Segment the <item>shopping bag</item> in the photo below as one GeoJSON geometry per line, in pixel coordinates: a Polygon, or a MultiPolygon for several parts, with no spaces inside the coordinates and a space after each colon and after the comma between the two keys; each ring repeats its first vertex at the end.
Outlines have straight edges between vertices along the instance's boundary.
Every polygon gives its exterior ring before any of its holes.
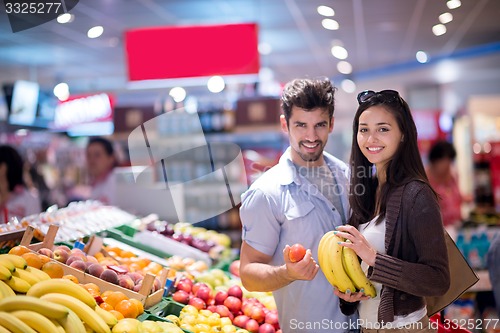
{"type": "Polygon", "coordinates": [[[472,332],[460,326],[454,321],[442,318],[442,313],[438,313],[436,314],[429,318],[431,327],[435,328],[436,326],[437,328],[437,333],[470,333],[472,332]]]}
{"type": "Polygon", "coordinates": [[[427,310],[427,314],[429,317],[439,312],[457,299],[472,286],[479,281],[479,278],[473,269],[471,268],[451,237],[449,236],[448,232],[444,231],[448,255],[450,278],[450,287],[444,295],[435,297],[426,297],[427,310]]]}

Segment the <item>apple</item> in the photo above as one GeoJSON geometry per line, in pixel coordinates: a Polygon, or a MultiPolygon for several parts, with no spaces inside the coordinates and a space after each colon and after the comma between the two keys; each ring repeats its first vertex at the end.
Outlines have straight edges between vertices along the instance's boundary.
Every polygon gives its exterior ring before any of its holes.
{"type": "Polygon", "coordinates": [[[236,260],[232,262],[229,267],[229,272],[235,276],[239,277],[240,275],[239,271],[240,269],[240,260],[236,260]]]}
{"type": "Polygon", "coordinates": [[[182,279],[177,283],[176,290],[182,290],[188,293],[190,293],[192,289],[192,281],[191,283],[187,282],[192,280],[186,279],[182,279]]]}
{"type": "Polygon", "coordinates": [[[207,287],[201,287],[196,291],[195,296],[201,299],[206,303],[208,302],[208,301],[211,297],[211,289],[207,287]]]}
{"type": "Polygon", "coordinates": [[[265,323],[268,323],[276,327],[276,325],[279,325],[278,316],[278,314],[276,310],[270,310],[266,315],[265,319],[265,323]]]}
{"type": "Polygon", "coordinates": [[[240,299],[233,296],[228,296],[224,302],[224,305],[234,314],[241,310],[241,306],[242,304],[240,299]]]}
{"type": "Polygon", "coordinates": [[[222,317],[230,317],[231,313],[228,308],[224,305],[216,305],[215,308],[215,312],[219,314],[221,318],[222,317]]]}
{"type": "Polygon", "coordinates": [[[213,313],[216,313],[216,306],[214,305],[208,305],[207,308],[207,310],[213,313]]]}
{"type": "Polygon", "coordinates": [[[224,302],[227,298],[228,297],[228,293],[225,291],[218,291],[214,297],[215,305],[219,305],[224,304],[224,302]]]}
{"type": "Polygon", "coordinates": [[[177,290],[172,296],[173,300],[180,303],[187,304],[189,303],[190,295],[190,294],[183,290],[177,290]]]}
{"type": "Polygon", "coordinates": [[[229,296],[232,296],[237,298],[241,300],[243,296],[243,293],[241,287],[234,285],[229,288],[227,292],[229,296]]]}
{"type": "Polygon", "coordinates": [[[257,321],[253,319],[249,319],[246,324],[245,327],[246,330],[252,333],[258,333],[259,329],[259,325],[257,321]]]}
{"type": "Polygon", "coordinates": [[[57,261],[65,264],[70,256],[70,252],[68,251],[63,250],[65,249],[56,248],[53,252],[53,259],[57,261]]]}
{"type": "Polygon", "coordinates": [[[262,307],[255,305],[251,307],[251,308],[249,317],[257,321],[259,324],[264,322],[265,318],[265,314],[262,308],[262,307]]]}
{"type": "Polygon", "coordinates": [[[276,331],[273,325],[267,323],[263,323],[265,324],[260,325],[258,332],[259,333],[275,333],[276,331]]]}
{"type": "Polygon", "coordinates": [[[196,309],[201,310],[206,308],[206,306],[205,302],[201,299],[197,297],[192,297],[191,299],[190,297],[188,304],[194,306],[196,309]]]}
{"type": "Polygon", "coordinates": [[[236,316],[233,321],[233,325],[234,325],[241,328],[245,328],[247,323],[250,319],[250,318],[245,315],[238,315],[240,316],[236,316]]]}
{"type": "Polygon", "coordinates": [[[199,282],[192,284],[191,292],[194,294],[196,294],[197,290],[202,287],[204,287],[209,288],[207,284],[205,283],[199,282]]]}
{"type": "Polygon", "coordinates": [[[70,253],[71,252],[71,248],[67,247],[69,246],[63,245],[59,245],[53,249],[53,251],[60,250],[70,253]]]}
{"type": "Polygon", "coordinates": [[[294,263],[302,260],[306,253],[306,250],[304,246],[298,243],[296,243],[290,247],[289,254],[289,258],[292,263],[294,263]]]}

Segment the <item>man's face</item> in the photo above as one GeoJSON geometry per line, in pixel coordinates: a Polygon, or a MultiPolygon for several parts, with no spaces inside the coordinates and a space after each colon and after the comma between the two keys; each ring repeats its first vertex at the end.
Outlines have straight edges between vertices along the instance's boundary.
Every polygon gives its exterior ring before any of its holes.
{"type": "Polygon", "coordinates": [[[103,146],[95,143],[88,146],[86,152],[87,165],[89,174],[93,177],[100,177],[104,175],[112,169],[114,161],[114,159],[112,156],[108,156],[103,146]]]}
{"type": "Polygon", "coordinates": [[[283,131],[288,133],[290,142],[292,161],[299,166],[319,166],[324,164],[322,156],[323,150],[327,142],[329,133],[333,131],[333,118],[330,120],[328,111],[322,108],[318,108],[307,111],[299,107],[293,106],[288,125],[283,115],[280,119],[283,131]]]}

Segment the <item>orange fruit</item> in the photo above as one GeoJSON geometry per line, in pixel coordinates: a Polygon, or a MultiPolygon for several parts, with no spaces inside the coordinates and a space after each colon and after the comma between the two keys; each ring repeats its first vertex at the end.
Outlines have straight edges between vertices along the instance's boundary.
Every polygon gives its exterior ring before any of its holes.
{"type": "Polygon", "coordinates": [[[105,302],[102,303],[98,305],[103,309],[108,311],[113,310],[113,306],[112,306],[109,304],[105,302]]]}
{"type": "Polygon", "coordinates": [[[51,261],[51,258],[45,255],[39,254],[39,258],[40,258],[42,262],[42,266],[46,263],[51,261]]]}
{"type": "Polygon", "coordinates": [[[66,279],[67,279],[77,284],[79,284],[79,282],[78,278],[73,275],[69,274],[67,275],[65,275],[61,278],[66,279]]]}
{"type": "Polygon", "coordinates": [[[126,318],[135,318],[139,315],[139,311],[136,305],[129,300],[121,300],[113,309],[119,312],[126,318]]]}
{"type": "Polygon", "coordinates": [[[89,291],[94,291],[98,294],[100,295],[100,287],[94,283],[87,283],[82,286],[89,291]]]}
{"type": "Polygon", "coordinates": [[[51,261],[46,263],[41,267],[41,270],[48,274],[51,278],[62,278],[64,275],[64,271],[62,266],[55,262],[51,261]]]}
{"type": "Polygon", "coordinates": [[[43,265],[42,259],[40,258],[38,254],[30,252],[28,252],[21,255],[26,261],[28,265],[29,266],[34,268],[41,269],[43,265]]]}
{"type": "Polygon", "coordinates": [[[107,298],[111,293],[115,292],[111,290],[107,290],[101,293],[101,297],[105,302],[107,298]]]}
{"type": "Polygon", "coordinates": [[[111,305],[115,310],[117,304],[124,300],[128,300],[128,297],[123,293],[119,291],[113,291],[106,297],[105,302],[111,305]]]}
{"type": "Polygon", "coordinates": [[[24,246],[20,245],[16,246],[14,246],[14,247],[10,249],[8,253],[10,254],[14,254],[20,256],[21,256],[26,253],[30,252],[30,249],[24,246]]]}
{"type": "Polygon", "coordinates": [[[128,300],[131,300],[129,301],[136,305],[137,308],[139,313],[137,314],[140,315],[144,313],[144,307],[141,301],[132,298],[128,300]]]}
{"type": "Polygon", "coordinates": [[[123,314],[122,314],[119,312],[115,310],[109,310],[110,313],[114,315],[117,320],[125,319],[124,318],[123,314]]]}

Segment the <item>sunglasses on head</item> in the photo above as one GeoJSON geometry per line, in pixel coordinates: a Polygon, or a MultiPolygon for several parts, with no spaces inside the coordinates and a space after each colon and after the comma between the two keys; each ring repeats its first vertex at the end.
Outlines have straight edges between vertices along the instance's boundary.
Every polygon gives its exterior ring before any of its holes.
{"type": "Polygon", "coordinates": [[[377,92],[370,90],[366,90],[361,92],[360,92],[357,97],[357,102],[358,100],[359,105],[366,102],[375,96],[380,96],[393,99],[396,100],[400,100],[400,96],[398,92],[394,90],[383,90],[379,92],[377,92]]]}

